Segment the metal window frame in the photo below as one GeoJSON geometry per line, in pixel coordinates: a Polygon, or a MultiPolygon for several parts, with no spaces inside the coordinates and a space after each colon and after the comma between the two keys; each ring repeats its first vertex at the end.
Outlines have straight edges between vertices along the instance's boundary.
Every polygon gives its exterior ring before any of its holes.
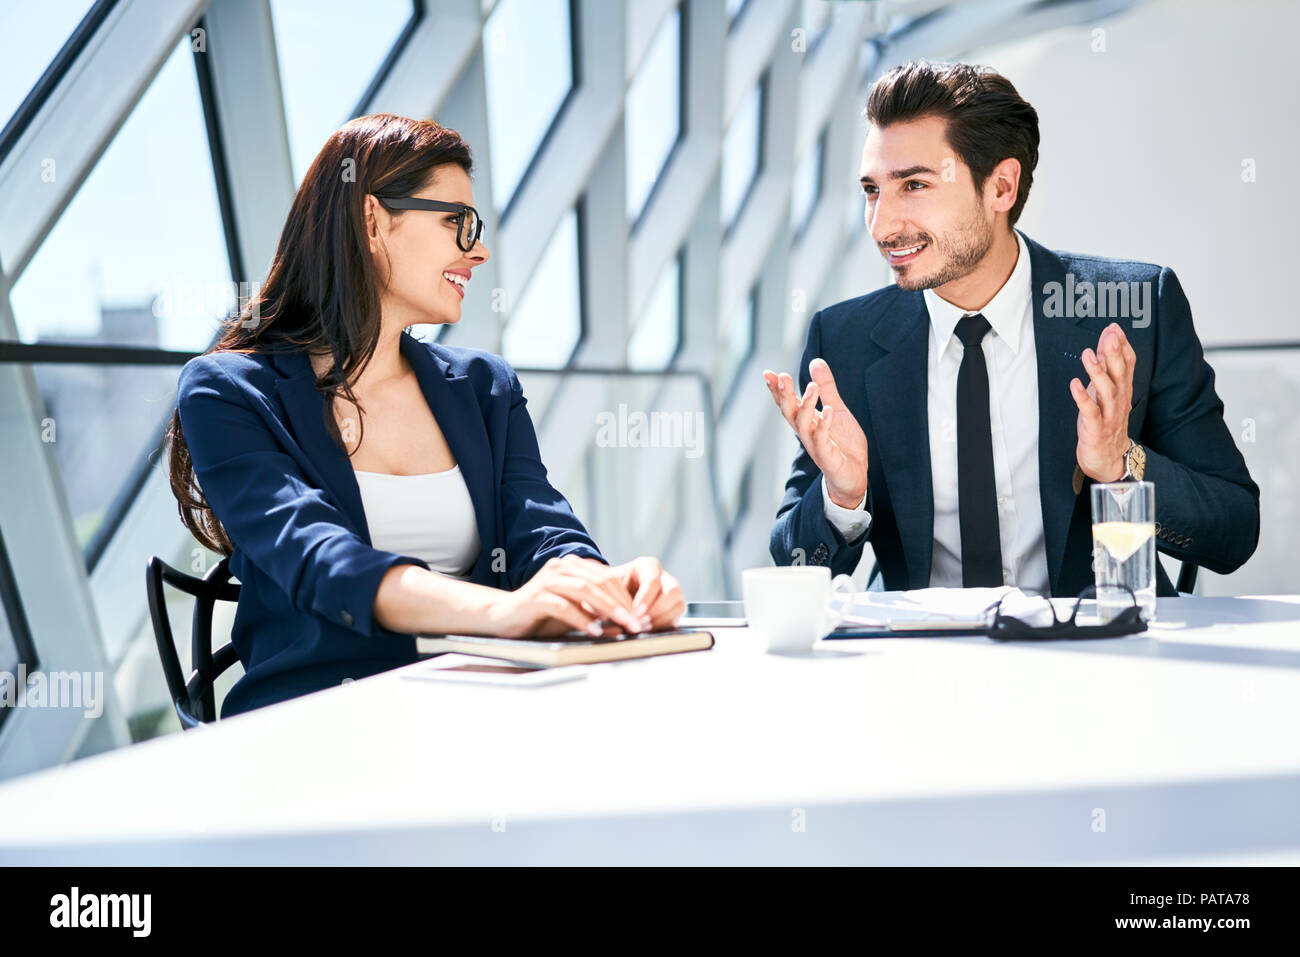
{"type": "MultiPolygon", "coordinates": [[[[675,311],[674,319],[676,338],[674,349],[660,370],[641,370],[652,372],[669,371],[674,369],[678,358],[683,352],[685,335],[686,283],[685,275],[687,260],[684,244],[664,268],[675,268],[677,272],[677,287],[673,307],[675,311]]],[[[632,339],[645,318],[644,311],[628,331],[627,344],[629,347],[632,339]]]]}
{"type": "MultiPolygon", "coordinates": [[[[31,673],[39,667],[40,660],[33,642],[27,618],[17,586],[5,543],[2,529],[0,529],[0,614],[4,615],[18,654],[17,667],[31,673]]],[[[3,732],[4,724],[13,709],[0,706],[0,732],[3,732]]],[[[15,695],[21,697],[25,689],[15,686],[15,695]]],[[[12,678],[17,685],[17,673],[12,678]]]]}
{"type": "Polygon", "coordinates": [[[208,5],[207,0],[118,0],[104,14],[95,31],[85,37],[83,47],[39,103],[27,126],[0,163],[0,257],[10,285],[17,281],[170,58],[208,5]],[[28,188],[32,172],[51,157],[58,157],[57,179],[36,190],[28,188]],[[124,78],[123,69],[135,70],[124,78]]]}
{"type": "Polygon", "coordinates": [[[811,203],[808,209],[801,217],[794,230],[793,241],[796,246],[802,242],[810,226],[817,218],[817,209],[820,204],[825,191],[828,142],[829,138],[829,128],[823,128],[810,148],[818,150],[815,184],[811,203]]]}
{"type": "Polygon", "coordinates": [[[377,98],[382,88],[392,74],[400,58],[410,43],[426,14],[426,0],[411,0],[412,13],[377,69],[370,82],[352,110],[350,117],[355,118],[369,113],[371,103],[377,98]]]}
{"type": "MultiPolygon", "coordinates": [[[[10,413],[0,417],[0,443],[10,454],[0,458],[0,474],[7,494],[0,497],[0,522],[8,536],[8,553],[16,591],[23,599],[28,626],[43,669],[104,675],[102,713],[92,722],[75,708],[21,708],[6,719],[0,733],[0,780],[130,742],[125,714],[120,703],[111,663],[105,658],[103,638],[54,456],[37,424],[43,429],[41,400],[31,369],[8,363],[0,365],[0,404],[10,413]]],[[[0,331],[14,331],[7,278],[0,273],[0,331]]]]}
{"type": "Polygon", "coordinates": [[[723,392],[722,404],[718,412],[718,419],[724,418],[733,405],[733,401],[738,392],[746,366],[758,351],[760,306],[762,301],[761,290],[761,282],[755,281],[744,301],[749,304],[749,346],[740,359],[728,382],[722,384],[723,392]]]}
{"type": "MultiPolygon", "coordinates": [[[[769,125],[768,89],[769,69],[765,68],[757,81],[758,109],[757,139],[758,148],[755,166],[738,204],[731,217],[730,221],[723,224],[723,244],[728,243],[732,236],[736,233],[758,184],[766,170],[766,141],[769,125]]],[[[723,135],[723,149],[722,162],[725,166],[725,137],[728,129],[723,135]]],[[[737,120],[733,116],[732,123],[737,120]]]]}
{"type": "MultiPolygon", "coordinates": [[[[505,204],[497,213],[500,227],[503,228],[516,208],[519,199],[553,141],[565,115],[579,93],[584,80],[581,58],[581,29],[579,0],[567,0],[569,11],[569,46],[571,82],[569,87],[556,110],[505,204]]],[[[496,13],[500,5],[494,4],[492,14],[496,13]]],[[[488,25],[485,18],[484,29],[488,25]]]]}
{"type": "MultiPolygon", "coordinates": [[[[225,147],[215,94],[211,64],[208,52],[193,50],[192,54],[204,123],[207,132],[215,186],[232,279],[246,275],[240,243],[225,147]]],[[[115,345],[27,344],[0,341],[0,361],[53,362],[86,365],[106,364],[114,361],[148,365],[168,365],[191,358],[193,353],[115,345]]],[[[170,411],[152,432],[148,444],[137,453],[135,462],[110,501],[103,518],[86,544],[83,555],[88,573],[93,573],[100,560],[144,486],[164,447],[166,430],[171,416],[170,411]]],[[[205,17],[200,16],[189,30],[200,29],[207,35],[208,27],[205,17]]]]}
{"type": "MultiPolygon", "coordinates": [[[[741,0],[739,7],[727,18],[726,25],[726,32],[730,33],[751,5],[752,0],[741,0]]],[[[725,17],[726,12],[724,7],[723,12],[725,17]]]]}
{"type": "MultiPolygon", "coordinates": [[[[575,263],[578,297],[578,336],[563,364],[552,367],[535,367],[548,369],[552,372],[574,371],[575,361],[584,344],[588,327],[588,297],[586,284],[589,273],[586,267],[589,254],[586,247],[586,228],[587,204],[585,194],[580,197],[565,215],[574,214],[576,238],[575,263]]],[[[549,235],[542,257],[555,240],[564,220],[562,216],[549,235]]],[[[448,328],[448,324],[442,324],[437,341],[441,341],[443,331],[448,328]]],[[[521,299],[529,291],[526,285],[521,292],[521,299]]],[[[532,278],[537,278],[535,269],[532,278]]]]}
{"type": "MultiPolygon", "coordinates": [[[[227,159],[227,151],[218,109],[212,65],[207,51],[193,50],[193,57],[202,113],[207,135],[217,197],[232,278],[236,281],[247,272],[238,232],[234,196],[227,159]]],[[[201,16],[195,25],[207,35],[208,29],[206,18],[201,16]]]]}
{"type": "Polygon", "coordinates": [[[688,64],[689,39],[687,35],[688,23],[688,4],[694,0],[681,0],[672,7],[671,14],[678,16],[678,120],[675,138],[657,172],[655,180],[635,216],[629,223],[629,235],[635,235],[646,218],[658,195],[662,192],[666,171],[671,167],[687,137],[688,85],[689,81],[688,64]]]}
{"type": "Polygon", "coordinates": [[[0,131],[0,164],[2,164],[89,42],[111,12],[117,0],[95,0],[95,1],[0,131]]]}

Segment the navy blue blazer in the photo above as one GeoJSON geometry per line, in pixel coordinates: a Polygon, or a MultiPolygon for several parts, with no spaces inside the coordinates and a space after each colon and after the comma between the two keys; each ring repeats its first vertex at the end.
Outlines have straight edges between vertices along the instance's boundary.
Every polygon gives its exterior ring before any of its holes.
{"type": "MultiPolygon", "coordinates": [[[[1193,326],[1189,304],[1173,271],[1156,265],[1051,251],[1025,236],[1030,256],[1039,401],[1039,482],[1051,594],[1073,596],[1093,582],[1089,479],[1080,494],[1074,493],[1077,407],[1068,388],[1071,377],[1089,381],[1080,356],[1112,321],[1119,321],[1137,355],[1128,432],[1147,449],[1145,478],[1155,484],[1158,549],[1176,559],[1188,560],[1218,573],[1229,573],[1247,561],[1257,545],[1260,525],[1259,492],[1224,421],[1222,404],[1193,326]],[[1049,294],[1080,292],[1086,283],[1135,282],[1149,283],[1151,310],[1148,321],[1079,315],[1106,307],[1099,290],[1090,309],[1044,310],[1049,294]]],[[[928,437],[927,370],[930,323],[922,292],[889,287],[831,306],[813,316],[799,370],[800,393],[809,382],[808,363],[820,355],[829,365],[842,398],[864,430],[869,447],[868,506],[872,519],[866,538],[852,546],[824,516],[821,472],[800,445],[769,540],[776,564],[828,564],[834,573],[851,573],[860,560],[865,541],[871,542],[887,590],[927,587],[930,580],[933,539],[933,490],[928,437]]],[[[1162,569],[1158,569],[1157,594],[1177,593],[1162,569]]]]}
{"type": "MultiPolygon", "coordinates": [[[[269,354],[211,353],[187,361],[178,381],[178,409],[198,485],[234,546],[229,565],[242,586],[231,638],[246,672],[229,691],[220,712],[223,717],[410,663],[417,658],[415,637],[387,630],[372,619],[372,604],[381,579],[390,567],[405,563],[429,568],[424,560],[372,548],[358,485],[350,461],[327,432],[325,401],[315,387],[315,375],[305,350],[269,354]]],[[[522,585],[549,559],[570,553],[606,561],[564,497],[548,481],[518,377],[505,359],[484,351],[427,344],[404,332],[399,343],[461,470],[473,502],[482,549],[469,578],[476,583],[510,590],[522,585]]]]}

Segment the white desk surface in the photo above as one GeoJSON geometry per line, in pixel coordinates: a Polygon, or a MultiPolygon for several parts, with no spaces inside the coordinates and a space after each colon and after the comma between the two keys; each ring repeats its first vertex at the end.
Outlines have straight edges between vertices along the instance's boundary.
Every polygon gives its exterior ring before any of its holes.
{"type": "Polygon", "coordinates": [[[1300,596],[1159,599],[1158,623],[1143,636],[1073,643],[1001,644],[982,637],[825,640],[809,656],[769,656],[746,630],[717,628],[712,651],[598,666],[586,680],[530,689],[412,681],[402,669],[0,784],[0,864],[382,863],[921,864],[1300,863],[1300,596]]]}

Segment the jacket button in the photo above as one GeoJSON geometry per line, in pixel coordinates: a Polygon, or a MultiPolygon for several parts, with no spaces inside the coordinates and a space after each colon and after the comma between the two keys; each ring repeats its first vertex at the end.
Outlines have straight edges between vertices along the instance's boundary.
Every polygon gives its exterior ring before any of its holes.
{"type": "Polygon", "coordinates": [[[346,610],[340,611],[340,618],[346,626],[352,626],[354,622],[354,619],[351,613],[346,610]]]}

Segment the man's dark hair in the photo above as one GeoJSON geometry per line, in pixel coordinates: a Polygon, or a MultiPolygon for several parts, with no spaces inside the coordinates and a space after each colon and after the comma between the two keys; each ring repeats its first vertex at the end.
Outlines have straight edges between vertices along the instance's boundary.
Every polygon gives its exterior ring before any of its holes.
{"type": "Polygon", "coordinates": [[[1034,108],[1020,96],[1010,81],[989,67],[916,61],[896,67],[879,78],[871,89],[865,110],[869,123],[881,127],[931,116],[946,120],[946,137],[951,147],[971,170],[976,190],[981,190],[995,166],[1004,159],[1017,158],[1021,167],[1017,200],[1009,212],[1009,223],[1014,226],[1027,200],[1038,155],[1039,140],[1038,117],[1034,108]]]}

